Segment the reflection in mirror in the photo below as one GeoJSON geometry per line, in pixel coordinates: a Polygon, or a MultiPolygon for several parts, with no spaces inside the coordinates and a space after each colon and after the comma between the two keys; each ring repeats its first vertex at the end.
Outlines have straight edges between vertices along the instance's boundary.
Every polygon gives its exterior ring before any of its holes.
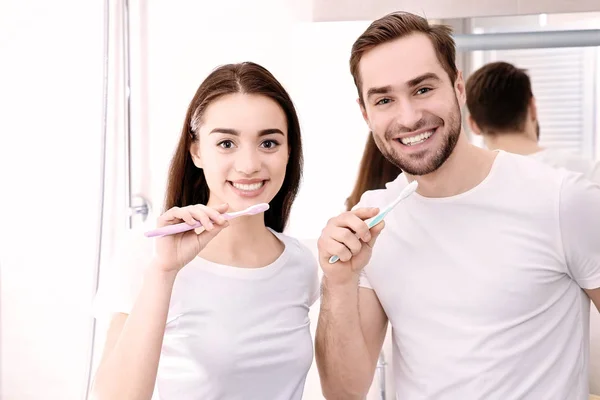
{"type": "MultiPolygon", "coordinates": [[[[488,63],[496,61],[505,61],[527,71],[532,83],[532,90],[535,97],[540,128],[540,146],[549,148],[562,150],[589,158],[596,158],[599,152],[598,145],[599,128],[597,111],[600,97],[598,89],[600,83],[599,77],[600,54],[598,44],[600,40],[600,13],[580,13],[576,14],[545,14],[526,16],[505,17],[473,18],[467,21],[466,33],[473,35],[533,32],[563,33],[562,37],[549,37],[548,42],[543,44],[546,48],[525,48],[513,49],[507,48],[473,51],[458,55],[464,62],[465,79],[471,73],[488,63]],[[579,47],[578,43],[595,38],[596,46],[579,47]],[[560,47],[552,47],[552,38],[560,47]],[[576,31],[567,37],[568,31],[576,31]],[[573,44],[567,48],[568,40],[573,44]]],[[[472,137],[476,141],[481,144],[481,138],[472,137]]]]}

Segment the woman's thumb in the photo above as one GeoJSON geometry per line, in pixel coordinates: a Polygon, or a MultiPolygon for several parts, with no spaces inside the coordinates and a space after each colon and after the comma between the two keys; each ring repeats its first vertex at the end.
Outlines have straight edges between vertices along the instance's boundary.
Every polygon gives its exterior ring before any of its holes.
{"type": "Polygon", "coordinates": [[[214,207],[214,209],[220,213],[222,213],[226,212],[229,208],[229,207],[228,203],[224,203],[214,207]]]}

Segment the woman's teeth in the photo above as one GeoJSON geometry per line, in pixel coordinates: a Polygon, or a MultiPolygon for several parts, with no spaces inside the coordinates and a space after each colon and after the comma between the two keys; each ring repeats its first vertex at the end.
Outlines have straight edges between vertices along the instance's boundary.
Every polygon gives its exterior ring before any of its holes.
{"type": "Polygon", "coordinates": [[[263,186],[264,182],[265,181],[261,181],[261,182],[250,184],[243,184],[232,182],[232,185],[236,188],[240,190],[247,191],[254,191],[259,189],[263,186]]]}
{"type": "Polygon", "coordinates": [[[400,142],[405,145],[410,146],[418,144],[423,142],[433,135],[434,131],[435,130],[431,130],[411,137],[408,137],[400,139],[400,142]]]}

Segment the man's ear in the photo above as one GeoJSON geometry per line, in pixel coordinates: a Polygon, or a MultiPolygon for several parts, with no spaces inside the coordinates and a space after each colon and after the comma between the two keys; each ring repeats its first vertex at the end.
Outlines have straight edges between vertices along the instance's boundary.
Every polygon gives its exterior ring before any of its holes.
{"type": "Polygon", "coordinates": [[[368,115],[364,106],[364,104],[359,97],[357,100],[357,104],[359,105],[361,112],[362,115],[364,120],[368,126],[370,131],[372,131],[369,120],[368,115]]]}
{"type": "Polygon", "coordinates": [[[198,141],[194,141],[190,147],[190,154],[192,158],[193,162],[196,167],[200,169],[202,168],[202,164],[201,159],[199,153],[199,145],[198,141]]]}
{"type": "Polygon", "coordinates": [[[537,121],[537,110],[536,101],[534,96],[533,95],[529,103],[528,110],[531,120],[536,121],[537,121]]]}
{"type": "Polygon", "coordinates": [[[474,120],[471,115],[468,115],[467,120],[467,122],[472,133],[476,134],[477,135],[482,135],[481,130],[478,126],[476,122],[474,120]]]}
{"type": "Polygon", "coordinates": [[[463,77],[462,71],[458,70],[457,71],[457,76],[456,78],[454,87],[457,98],[460,102],[461,106],[465,104],[466,100],[466,90],[465,83],[463,77]]]}

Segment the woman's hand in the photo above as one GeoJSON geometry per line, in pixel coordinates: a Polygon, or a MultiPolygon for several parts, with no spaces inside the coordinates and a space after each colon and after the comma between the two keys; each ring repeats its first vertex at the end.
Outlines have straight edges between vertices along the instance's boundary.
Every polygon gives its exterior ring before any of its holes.
{"type": "Polygon", "coordinates": [[[165,272],[177,272],[197,256],[212,239],[223,229],[229,224],[222,215],[229,207],[226,203],[213,208],[200,204],[181,208],[176,207],[171,208],[158,218],[157,226],[160,227],[184,222],[194,226],[199,221],[204,227],[173,235],[167,235],[156,239],[156,264],[165,272]],[[200,229],[203,229],[199,234],[195,231],[200,229]]]}

